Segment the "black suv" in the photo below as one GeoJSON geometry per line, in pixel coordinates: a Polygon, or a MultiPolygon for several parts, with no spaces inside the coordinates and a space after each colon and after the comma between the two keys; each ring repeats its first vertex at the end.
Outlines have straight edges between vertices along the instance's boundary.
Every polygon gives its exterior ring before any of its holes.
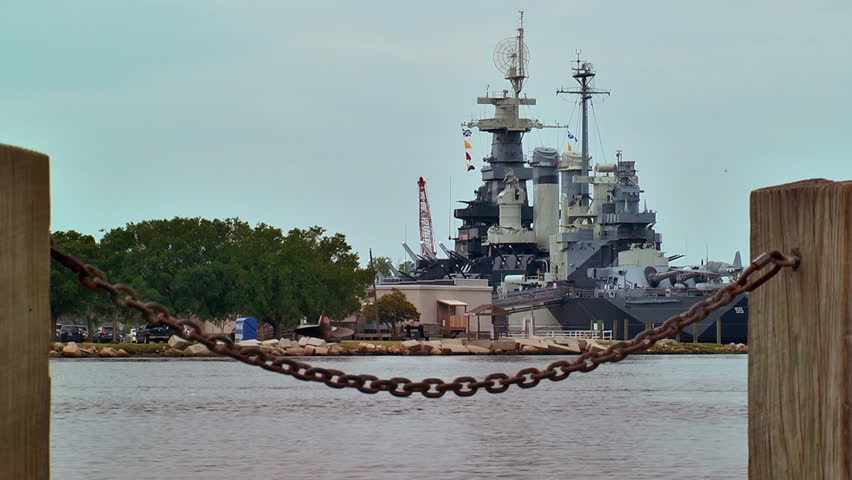
{"type": "Polygon", "coordinates": [[[96,332],[93,339],[94,343],[109,343],[113,341],[114,337],[114,330],[112,326],[101,326],[96,332]]]}
{"type": "Polygon", "coordinates": [[[64,325],[60,327],[59,341],[64,342],[75,342],[79,343],[84,341],[83,332],[78,326],[74,325],[64,325]]]}
{"type": "Polygon", "coordinates": [[[142,343],[167,342],[174,333],[171,328],[167,327],[168,326],[146,324],[145,326],[141,327],[137,330],[137,342],[142,343]]]}

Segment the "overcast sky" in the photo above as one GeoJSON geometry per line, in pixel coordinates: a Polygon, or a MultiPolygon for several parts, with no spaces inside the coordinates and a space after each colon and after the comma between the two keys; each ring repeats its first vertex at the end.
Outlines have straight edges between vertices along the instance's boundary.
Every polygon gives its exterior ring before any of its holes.
{"type": "MultiPolygon", "coordinates": [[[[465,2],[79,1],[71,2],[0,2],[0,141],[41,151],[51,156],[52,230],[72,229],[91,234],[140,220],[178,216],[231,217],[288,228],[316,225],[344,234],[365,260],[368,251],[402,260],[401,240],[418,243],[417,178],[426,178],[436,238],[448,243],[452,200],[470,199],[480,180],[481,158],[489,154],[490,134],[473,133],[471,151],[477,171],[466,173],[460,122],[492,114],[475,100],[487,90],[509,85],[492,64],[492,49],[501,39],[514,35],[520,8],[525,9],[526,39],[531,55],[526,93],[539,101],[523,114],[550,123],[569,123],[578,134],[574,99],[555,96],[556,88],[574,86],[570,69],[577,50],[597,67],[596,87],[610,89],[613,95],[595,104],[592,156],[612,162],[617,148],[637,164],[647,206],[656,211],[666,253],[685,253],[695,263],[709,251],[712,258],[730,261],[737,250],[749,251],[748,195],[755,188],[815,177],[852,179],[852,94],[852,2],[839,1],[726,1],[465,2]]],[[[565,130],[540,130],[526,134],[525,151],[545,145],[563,150],[565,130]]]]}

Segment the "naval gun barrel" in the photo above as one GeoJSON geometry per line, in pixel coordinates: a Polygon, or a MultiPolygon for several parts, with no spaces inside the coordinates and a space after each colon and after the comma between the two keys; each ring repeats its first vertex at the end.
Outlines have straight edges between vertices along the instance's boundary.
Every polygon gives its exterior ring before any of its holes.
{"type": "Polygon", "coordinates": [[[659,284],[663,280],[675,277],[683,273],[675,270],[671,270],[663,272],[658,272],[655,267],[651,266],[647,266],[644,270],[645,279],[652,288],[656,288],[659,284]]]}
{"type": "Polygon", "coordinates": [[[406,242],[402,242],[402,245],[407,254],[408,254],[415,264],[416,265],[422,258],[415,254],[412,249],[408,246],[406,242]]]}

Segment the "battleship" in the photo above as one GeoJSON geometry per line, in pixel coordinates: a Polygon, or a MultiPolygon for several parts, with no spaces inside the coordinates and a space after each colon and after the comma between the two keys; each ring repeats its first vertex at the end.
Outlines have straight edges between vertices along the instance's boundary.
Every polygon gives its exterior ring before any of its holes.
{"type": "MultiPolygon", "coordinates": [[[[452,276],[487,279],[494,289],[492,305],[481,307],[493,314],[497,333],[549,330],[611,331],[614,338],[627,338],[682,312],[719,290],[743,270],[738,252],[732,263],[707,262],[697,266],[675,266],[670,263],[684,256],[663,254],[661,234],[655,231],[656,212],[640,206],[641,189],[635,161],[626,160],[619,150],[613,162],[593,162],[589,152],[588,110],[593,97],[611,93],[592,87],[596,73],[593,65],[578,58],[572,69],[577,88],[557,90],[557,94],[578,95],[582,120],[578,151],[538,147],[525,158],[522,137],[533,129],[549,127],[536,120],[520,117],[520,106],[534,106],[537,100],[522,94],[529,62],[522,19],[516,35],[500,42],[494,52],[494,63],[509,82],[509,88],[477,99],[477,104],[494,106],[494,116],[464,123],[461,127],[492,135],[491,154],[482,159],[481,186],[474,191],[474,199],[463,201],[464,207],[454,210],[454,217],[461,221],[452,249],[438,243],[446,258],[439,258],[422,244],[420,256],[407,245],[402,244],[412,260],[406,273],[395,271],[395,281],[435,281],[452,276]],[[532,181],[532,205],[527,193],[532,181]]],[[[682,341],[745,343],[747,336],[747,297],[715,311],[680,336],[682,341]]]]}

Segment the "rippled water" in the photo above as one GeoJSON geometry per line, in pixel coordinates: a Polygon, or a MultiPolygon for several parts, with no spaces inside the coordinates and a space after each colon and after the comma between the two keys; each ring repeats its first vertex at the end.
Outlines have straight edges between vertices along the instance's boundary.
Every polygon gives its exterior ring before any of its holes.
{"type": "MultiPolygon", "coordinates": [[[[370,395],[301,382],[230,361],[144,360],[131,361],[51,360],[52,396],[51,452],[53,477],[66,479],[255,478],[332,478],[365,479],[420,478],[460,479],[491,478],[688,478],[737,479],[747,477],[747,355],[705,356],[640,356],[556,383],[546,382],[531,390],[512,388],[500,395],[479,394],[465,399],[449,395],[437,400],[414,397],[400,400],[385,393],[370,395]]],[[[435,375],[447,379],[469,374],[480,377],[496,371],[512,373],[526,366],[544,367],[556,357],[340,357],[311,359],[313,363],[350,372],[419,379],[435,375]]]]}

